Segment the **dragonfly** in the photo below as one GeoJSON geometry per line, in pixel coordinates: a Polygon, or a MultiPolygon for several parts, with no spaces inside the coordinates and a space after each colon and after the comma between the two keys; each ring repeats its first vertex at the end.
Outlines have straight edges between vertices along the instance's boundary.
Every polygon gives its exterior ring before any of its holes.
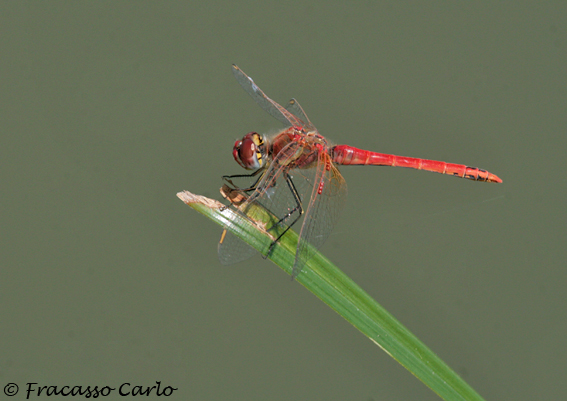
{"type": "MultiPolygon", "coordinates": [[[[267,210],[275,216],[274,222],[265,230],[274,233],[274,239],[264,257],[269,256],[274,247],[286,232],[296,225],[299,229],[298,240],[292,272],[292,279],[300,273],[305,265],[323,245],[336,223],[345,204],[348,186],[338,169],[337,165],[366,165],[404,167],[440,173],[476,181],[502,183],[499,177],[483,169],[439,161],[379,153],[360,149],[347,145],[332,145],[313,125],[296,99],[291,99],[284,107],[270,98],[237,65],[232,65],[232,72],[237,81],[261,108],[283,124],[285,128],[272,137],[251,132],[235,142],[233,149],[233,157],[240,166],[253,173],[228,176],[224,176],[225,183],[221,192],[242,215],[254,222],[253,207],[257,206],[267,210]],[[247,185],[234,184],[239,179],[246,179],[247,185]]],[[[224,229],[218,249],[221,264],[233,264],[251,256],[257,251],[224,229]]]]}

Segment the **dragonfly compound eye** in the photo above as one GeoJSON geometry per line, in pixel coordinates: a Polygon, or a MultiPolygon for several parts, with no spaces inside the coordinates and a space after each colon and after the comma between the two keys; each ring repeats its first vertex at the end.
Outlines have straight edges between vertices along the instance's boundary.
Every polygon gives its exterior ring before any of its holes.
{"type": "Polygon", "coordinates": [[[233,155],[238,164],[248,170],[256,170],[263,166],[264,162],[264,142],[262,136],[254,132],[252,132],[245,135],[242,140],[236,141],[233,150],[233,155]]]}

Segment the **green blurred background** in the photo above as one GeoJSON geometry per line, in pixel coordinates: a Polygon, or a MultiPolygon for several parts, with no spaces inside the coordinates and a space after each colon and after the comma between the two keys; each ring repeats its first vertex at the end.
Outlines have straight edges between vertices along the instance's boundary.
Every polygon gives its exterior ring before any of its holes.
{"type": "Polygon", "coordinates": [[[561,399],[567,392],[565,376],[567,312],[566,232],[567,2],[531,2],[251,2],[5,2],[0,3],[1,197],[0,383],[52,385],[154,385],[156,380],[179,389],[171,399],[204,400],[435,400],[439,398],[391,358],[273,264],[258,257],[236,266],[222,267],[215,254],[221,229],[189,208],[174,196],[183,189],[219,199],[220,175],[243,172],[231,157],[233,141],[249,131],[274,132],[282,126],[259,108],[234,80],[229,65],[236,63],[279,103],[296,96],[321,133],[334,141],[380,152],[442,160],[482,167],[502,177],[504,184],[486,184],[407,169],[359,167],[341,168],[349,186],[349,201],[323,252],[489,400],[561,399]]]}

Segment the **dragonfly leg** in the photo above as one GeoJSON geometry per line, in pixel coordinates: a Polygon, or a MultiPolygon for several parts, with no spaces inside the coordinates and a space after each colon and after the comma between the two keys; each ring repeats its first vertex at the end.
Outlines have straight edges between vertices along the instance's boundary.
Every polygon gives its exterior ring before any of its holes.
{"type": "MultiPolygon", "coordinates": [[[[247,198],[250,193],[256,190],[258,186],[260,181],[265,174],[262,174],[256,179],[252,185],[247,188],[242,188],[233,183],[232,178],[253,178],[265,169],[259,169],[250,174],[230,175],[221,176],[225,183],[221,189],[221,193],[223,193],[223,196],[233,205],[237,205],[234,199],[238,198],[240,199],[240,203],[247,198]],[[242,196],[231,196],[227,194],[237,193],[242,196]]],[[[232,205],[227,205],[220,209],[223,211],[232,205]]]]}
{"type": "Polygon", "coordinates": [[[285,229],[271,244],[266,255],[263,258],[267,258],[271,253],[276,244],[282,237],[299,219],[303,213],[303,209],[301,204],[301,200],[298,192],[295,187],[291,178],[287,173],[285,176],[285,180],[294,198],[296,203],[296,207],[291,210],[276,223],[266,231],[269,231],[278,226],[282,223],[288,218],[296,212],[298,212],[295,218],[285,229]]]}
{"type": "Polygon", "coordinates": [[[233,189],[237,189],[241,191],[246,192],[254,191],[257,187],[263,175],[260,175],[252,185],[248,188],[240,188],[235,185],[232,181],[233,178],[250,178],[254,177],[265,170],[264,168],[261,168],[250,174],[228,175],[222,176],[222,179],[226,182],[231,185],[233,189]]]}

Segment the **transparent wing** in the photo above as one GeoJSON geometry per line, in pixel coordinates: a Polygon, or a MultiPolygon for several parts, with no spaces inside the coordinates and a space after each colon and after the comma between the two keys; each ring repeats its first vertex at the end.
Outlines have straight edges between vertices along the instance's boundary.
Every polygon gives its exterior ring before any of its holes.
{"type": "Polygon", "coordinates": [[[347,188],[346,182],[340,173],[331,162],[330,157],[326,152],[319,154],[319,161],[317,165],[317,171],[314,178],[316,185],[313,186],[310,198],[305,214],[299,237],[292,277],[296,277],[301,271],[307,261],[309,261],[325,242],[332,231],[346,202],[347,188]]]}
{"type": "Polygon", "coordinates": [[[313,125],[308,117],[299,103],[296,99],[292,98],[286,106],[286,110],[294,115],[300,120],[302,120],[305,131],[309,131],[316,130],[315,126],[313,125]]]}
{"type": "MultiPolygon", "coordinates": [[[[256,254],[257,250],[243,241],[225,227],[222,233],[218,246],[218,254],[221,264],[226,265],[234,264],[248,259],[256,254]]],[[[224,184],[220,191],[224,198],[230,202],[230,207],[237,213],[241,213],[239,207],[242,204],[248,199],[248,194],[232,187],[226,184],[224,184]]],[[[255,182],[256,177],[243,175],[242,177],[231,177],[230,182],[235,188],[248,188],[255,182]],[[235,185],[233,181],[237,181],[235,185]]]]}
{"type": "Polygon", "coordinates": [[[247,75],[236,65],[232,65],[232,71],[237,81],[243,88],[260,106],[263,109],[286,126],[302,126],[305,124],[301,120],[287,110],[276,102],[269,98],[254,82],[251,78],[247,75]]]}
{"type": "MultiPolygon", "coordinates": [[[[280,169],[268,168],[255,190],[250,194],[245,194],[238,190],[227,190],[223,187],[225,198],[232,203],[231,207],[235,212],[240,214],[271,234],[275,240],[288,226],[289,219],[284,219],[280,222],[281,216],[285,216],[288,210],[296,204],[293,196],[286,186],[285,180],[279,178],[282,173],[280,169]],[[259,207],[268,210],[273,216],[271,221],[258,221],[255,214],[259,207]]],[[[222,234],[218,246],[219,259],[224,266],[240,262],[252,257],[258,251],[245,241],[229,231],[226,227],[222,234]]],[[[267,255],[269,248],[265,247],[260,253],[267,255]]],[[[298,216],[298,211],[294,216],[298,216]]]]}
{"type": "Polygon", "coordinates": [[[250,258],[256,254],[257,250],[250,246],[235,235],[226,229],[224,229],[221,235],[221,238],[218,245],[218,253],[219,259],[222,265],[232,265],[241,262],[250,258]]]}

